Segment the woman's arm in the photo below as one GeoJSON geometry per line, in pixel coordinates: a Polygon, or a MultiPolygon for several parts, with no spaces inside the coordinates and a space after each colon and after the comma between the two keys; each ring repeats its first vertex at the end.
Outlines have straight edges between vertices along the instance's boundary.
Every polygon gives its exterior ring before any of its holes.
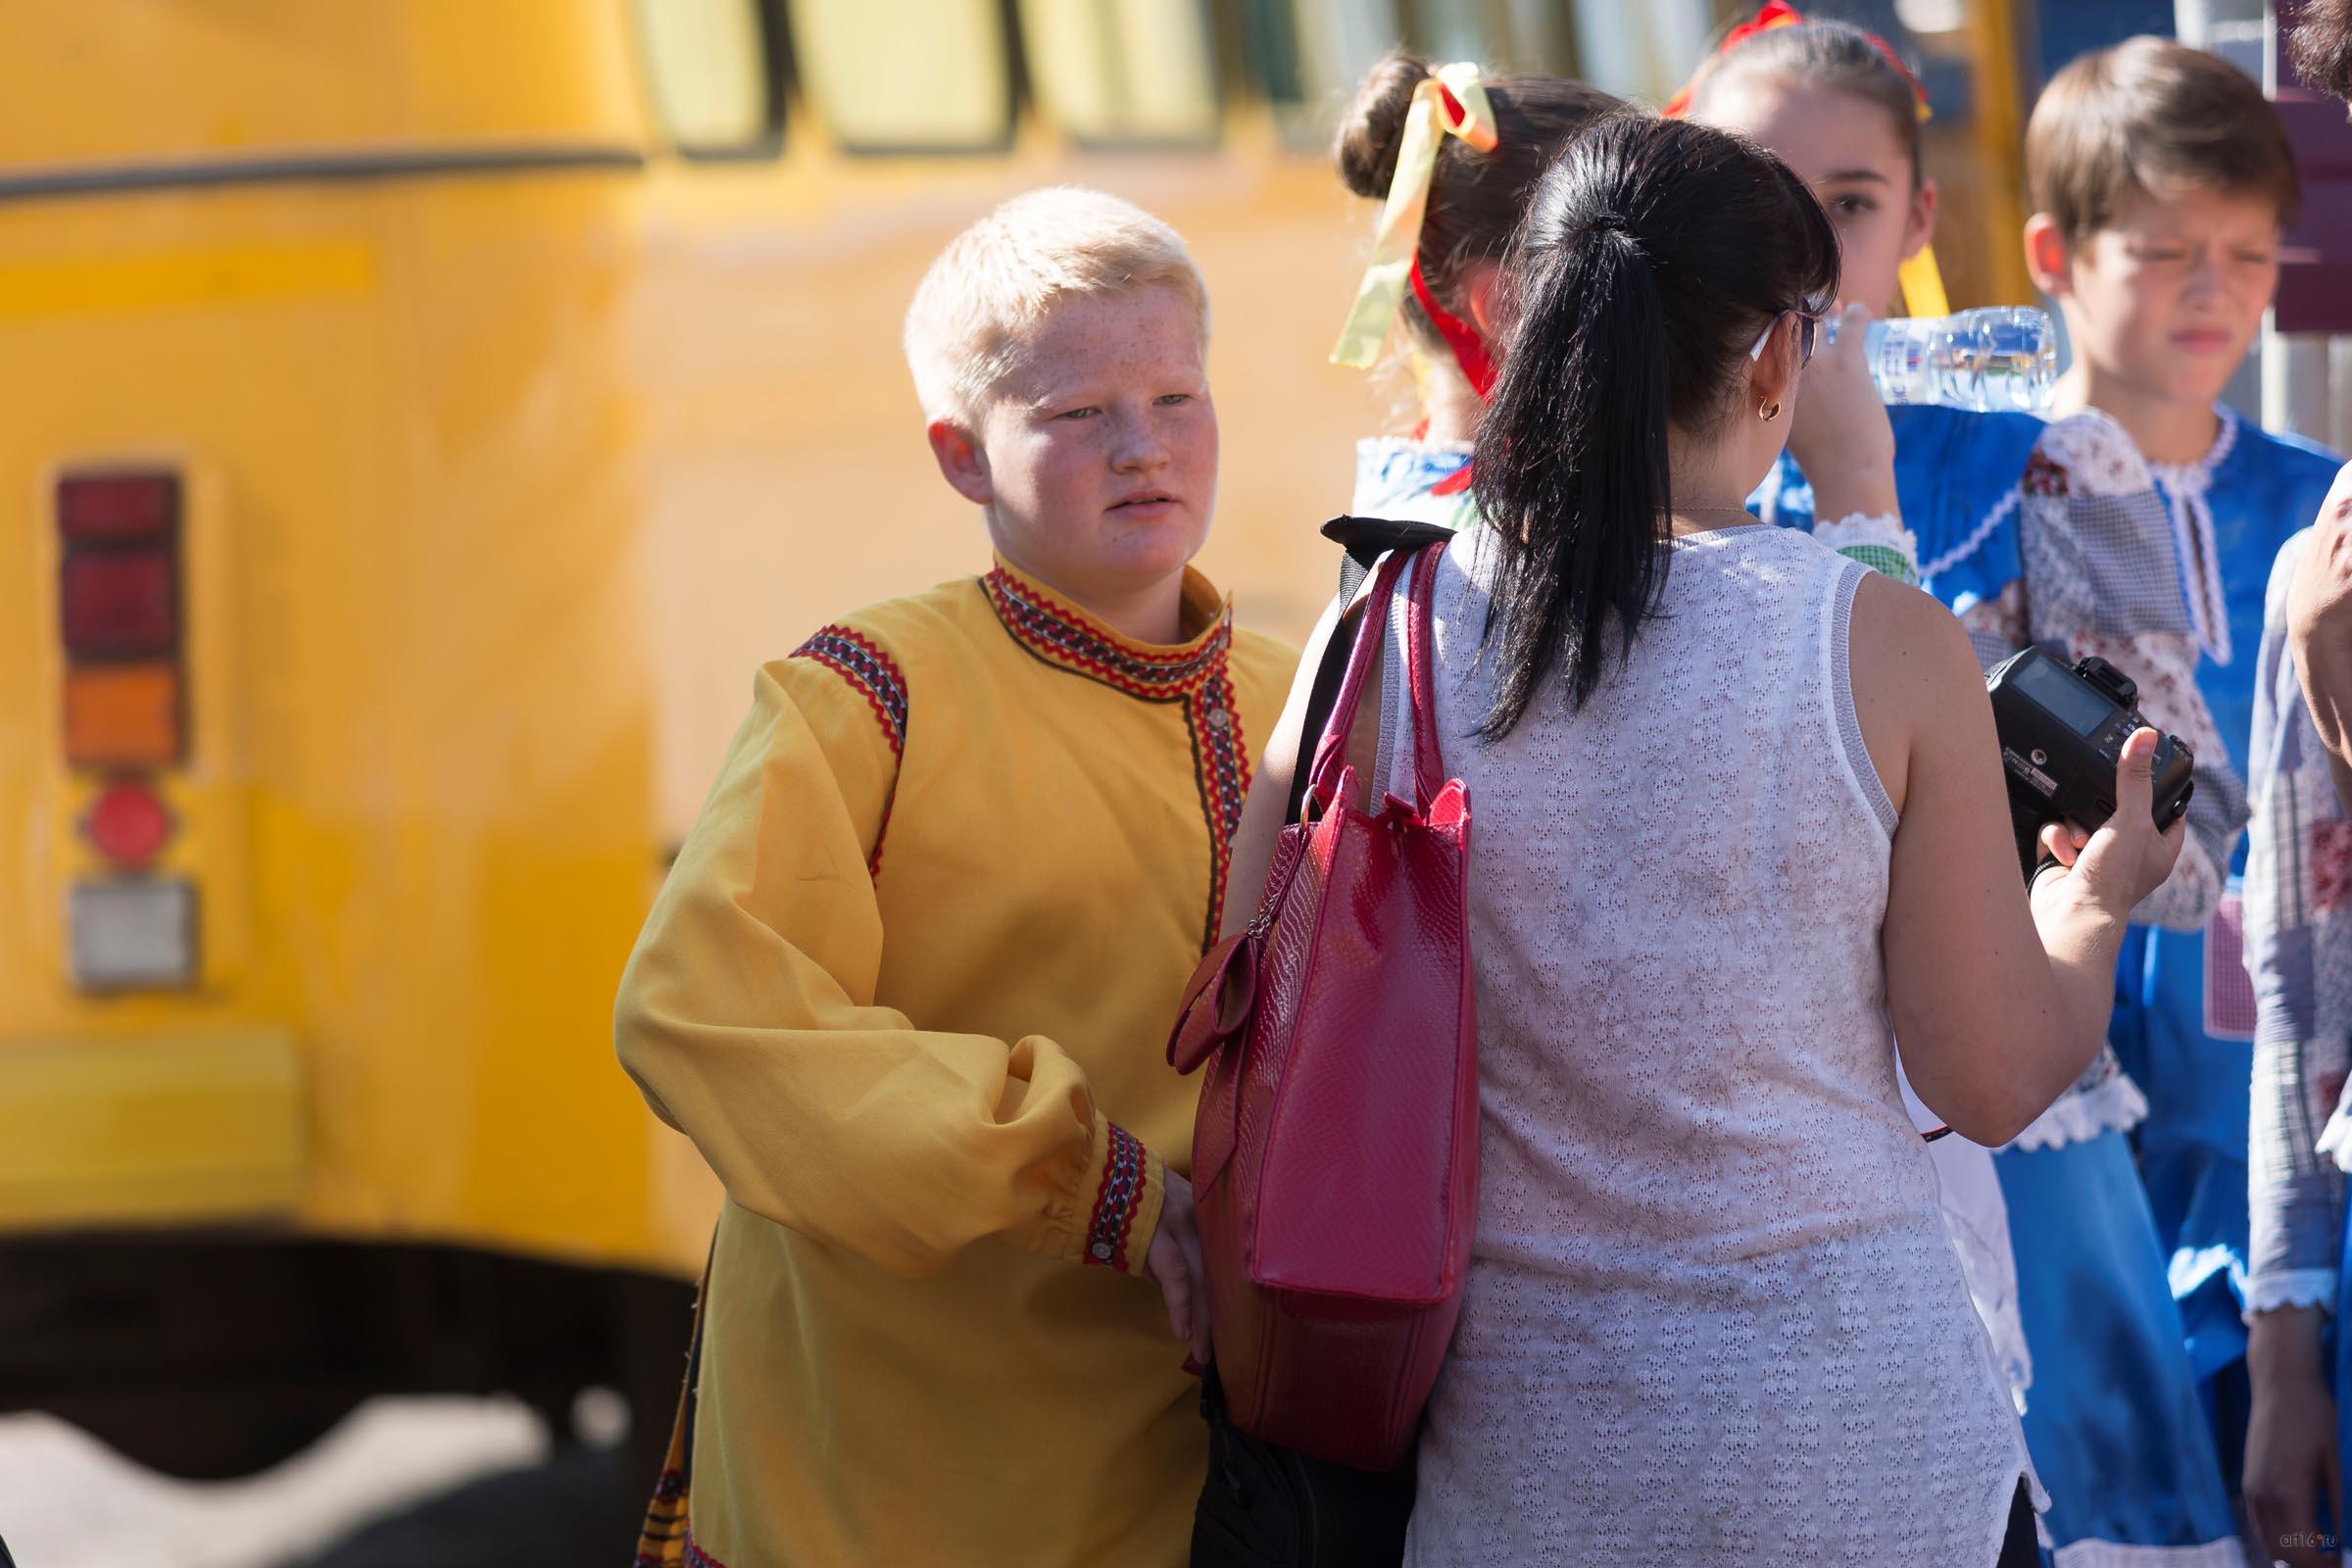
{"type": "Polygon", "coordinates": [[[2149,814],[2153,735],[2143,731],[2125,749],[2114,817],[2076,855],[2073,841],[2053,846],[2074,868],[2042,877],[2030,904],[2019,872],[1991,710],[1968,636],[1954,617],[1928,595],[1869,576],[1858,587],[1852,615],[1851,679],[1865,744],[1901,816],[1892,847],[1884,941],[1888,1005],[1904,1067],[1921,1101],[1962,1135],[1986,1146],[2009,1142],[2076,1080],[2102,1041],[2112,1001],[2114,965],[2131,907],[2168,873],[2180,850],[2180,825],[2158,835],[2149,814]]]}

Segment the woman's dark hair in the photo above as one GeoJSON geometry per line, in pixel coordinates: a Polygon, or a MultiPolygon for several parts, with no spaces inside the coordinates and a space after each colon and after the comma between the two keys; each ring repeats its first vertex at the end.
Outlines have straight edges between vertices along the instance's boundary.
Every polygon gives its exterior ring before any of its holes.
{"type": "Polygon", "coordinates": [[[1911,166],[1915,190],[1923,178],[1923,151],[1919,100],[1913,81],[1886,57],[1867,31],[1849,24],[1826,19],[1757,32],[1704,63],[1691,84],[1690,114],[1703,117],[1708,98],[1729,81],[1747,74],[1777,77],[1810,87],[1847,92],[1884,110],[1911,166]]]}
{"type": "Polygon", "coordinates": [[[1631,115],[1602,123],[1575,141],[1541,181],[1503,272],[1503,312],[1510,325],[1499,377],[1479,429],[1473,466],[1475,501],[1494,526],[1499,558],[1480,652],[1495,660],[1495,700],[1479,732],[1492,740],[1509,733],[1558,662],[1572,708],[1581,708],[1603,676],[1613,624],[1622,658],[1663,591],[1671,495],[1669,426],[1701,435],[1719,428],[1746,382],[1749,346],[1782,314],[1835,298],[1839,245],[1818,202],[1782,161],[1742,136],[1685,121],[1631,115]]]}
{"type": "MultiPolygon", "coordinates": [[[[1477,264],[1500,261],[1523,216],[1532,188],[1564,145],[1597,119],[1625,108],[1619,99],[1573,79],[1508,74],[1484,81],[1495,122],[1497,146],[1483,154],[1455,136],[1441,137],[1417,255],[1424,278],[1441,305],[1467,320],[1470,315],[1463,285],[1466,272],[1477,264]]],[[[1413,91],[1432,73],[1428,61],[1396,50],[1370,68],[1339,128],[1333,153],[1344,183],[1357,195],[1380,201],[1389,193],[1413,91]]],[[[1444,341],[1408,293],[1401,312],[1416,336],[1435,352],[1444,341]]]]}

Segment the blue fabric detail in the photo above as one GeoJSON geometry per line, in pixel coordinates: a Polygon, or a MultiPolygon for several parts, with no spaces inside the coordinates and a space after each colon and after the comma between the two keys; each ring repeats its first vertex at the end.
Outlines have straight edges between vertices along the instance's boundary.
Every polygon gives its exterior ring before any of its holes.
{"type": "Polygon", "coordinates": [[[2002,1152],[1995,1157],[2017,1258],[2021,1314],[2035,1373],[2023,1422],[2035,1468],[2053,1503],[2043,1520],[2060,1549],[2085,1540],[2140,1546],[2189,1546],[2234,1539],[2235,1527],[2226,1485],[2202,1410],[2146,1200],[2125,1137],[2110,1133],[2050,1150],[2002,1152]]]}
{"type": "MultiPolygon", "coordinates": [[[[1924,586],[1957,612],[1982,600],[1997,597],[2022,571],[2014,506],[1988,529],[1984,525],[2018,488],[2045,424],[2030,415],[1974,413],[1929,405],[1906,405],[1887,410],[1896,440],[1895,479],[1903,522],[1916,536],[1924,586]],[[1957,554],[1959,558],[1929,579],[1926,568],[1957,554]]],[[[1767,521],[1811,530],[1816,520],[1813,490],[1787,453],[1750,499],[1748,506],[1767,521]]]]}

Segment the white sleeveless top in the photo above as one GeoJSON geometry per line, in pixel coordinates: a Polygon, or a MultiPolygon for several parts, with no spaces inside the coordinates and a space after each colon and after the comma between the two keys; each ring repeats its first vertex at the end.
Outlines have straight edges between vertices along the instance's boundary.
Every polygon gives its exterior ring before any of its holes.
{"type": "Polygon", "coordinates": [[[1993,1564],[2029,1457],[1939,1213],[1936,1172],[1896,1090],[1881,946],[1895,813],[1864,747],[1847,678],[1847,613],[1864,569],[1798,531],[1756,524],[1675,539],[1660,611],[1579,714],[1550,686],[1500,743],[1471,736],[1492,698],[1492,670],[1477,661],[1492,533],[1477,527],[1449,547],[1437,590],[1438,718],[1447,770],[1468,783],[1483,1131],[1480,1215],[1467,1301],[1422,1438],[1410,1564],[1993,1564]]]}

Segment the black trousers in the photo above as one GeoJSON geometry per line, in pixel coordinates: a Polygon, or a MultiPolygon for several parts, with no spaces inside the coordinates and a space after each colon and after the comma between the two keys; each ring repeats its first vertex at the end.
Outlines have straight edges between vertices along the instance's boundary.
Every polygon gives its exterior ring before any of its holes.
{"type": "Polygon", "coordinates": [[[1995,1568],[2038,1568],[2041,1561],[2034,1517],[2027,1487],[2021,1482],[2014,1498],[2007,1532],[1995,1568]]]}

